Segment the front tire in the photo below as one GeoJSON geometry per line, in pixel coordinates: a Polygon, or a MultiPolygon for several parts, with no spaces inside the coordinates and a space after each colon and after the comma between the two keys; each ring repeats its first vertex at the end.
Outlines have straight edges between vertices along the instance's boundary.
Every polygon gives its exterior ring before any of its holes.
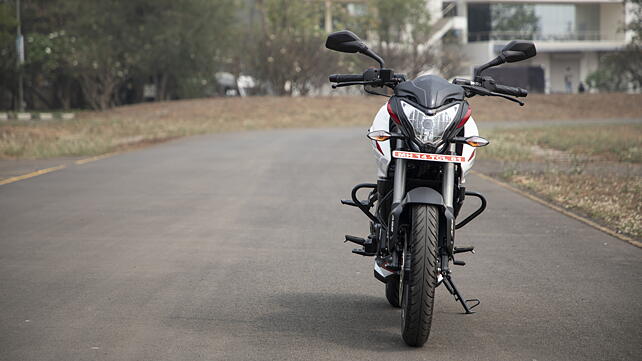
{"type": "Polygon", "coordinates": [[[439,221],[439,212],[435,206],[419,204],[411,207],[411,229],[406,252],[409,252],[410,264],[410,272],[403,274],[402,289],[403,294],[401,308],[402,325],[401,327],[403,340],[410,346],[421,347],[428,339],[431,327],[434,301],[434,295],[437,282],[437,252],[439,221]]]}

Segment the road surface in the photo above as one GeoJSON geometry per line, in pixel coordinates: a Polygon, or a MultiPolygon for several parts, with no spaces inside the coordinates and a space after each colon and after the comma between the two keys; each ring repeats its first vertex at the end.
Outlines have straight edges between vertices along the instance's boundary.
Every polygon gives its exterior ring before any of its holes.
{"type": "Polygon", "coordinates": [[[475,315],[461,315],[461,308],[441,286],[437,291],[433,328],[428,344],[421,349],[406,348],[399,335],[399,311],[388,306],[382,284],[372,277],[371,259],[350,254],[351,246],[342,242],[344,234],[366,235],[367,221],[358,211],[338,204],[356,182],[374,181],[374,162],[362,129],[324,129],[252,132],[187,138],[0,186],[0,360],[415,360],[639,360],[642,348],[642,250],[480,178],[469,177],[469,189],[486,193],[489,209],[477,221],[457,232],[460,245],[475,245],[478,254],[461,256],[469,265],[454,270],[457,283],[465,296],[482,300],[475,315]]]}

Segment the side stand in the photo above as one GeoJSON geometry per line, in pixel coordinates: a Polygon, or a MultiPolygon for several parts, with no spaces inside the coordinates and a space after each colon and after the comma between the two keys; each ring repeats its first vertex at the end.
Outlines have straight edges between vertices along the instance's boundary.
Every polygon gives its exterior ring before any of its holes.
{"type": "Polygon", "coordinates": [[[441,274],[442,278],[437,285],[443,283],[447,289],[454,297],[456,301],[460,302],[460,303],[464,309],[466,314],[472,314],[475,312],[471,310],[480,304],[480,299],[469,299],[465,300],[455,285],[449,270],[444,270],[441,274]],[[468,307],[468,302],[475,303],[468,307]]]}

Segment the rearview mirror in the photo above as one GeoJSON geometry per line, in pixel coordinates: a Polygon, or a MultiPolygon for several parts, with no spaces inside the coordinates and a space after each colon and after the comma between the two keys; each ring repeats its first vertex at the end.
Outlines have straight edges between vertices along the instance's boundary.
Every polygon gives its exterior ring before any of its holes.
{"type": "Polygon", "coordinates": [[[536,55],[536,50],[535,45],[531,42],[526,41],[514,40],[509,43],[501,50],[501,54],[505,61],[509,63],[521,61],[532,57],[536,55]]]}
{"type": "Polygon", "coordinates": [[[326,48],[340,52],[351,53],[361,52],[367,49],[367,47],[361,40],[358,36],[350,31],[346,30],[335,32],[328,35],[326,42],[326,48]]]}
{"type": "Polygon", "coordinates": [[[348,30],[343,30],[332,33],[327,37],[326,44],[326,48],[340,52],[351,53],[361,53],[373,59],[379,63],[381,69],[384,67],[384,62],[382,58],[367,47],[367,45],[355,34],[348,30]]]}
{"type": "Polygon", "coordinates": [[[500,55],[492,60],[474,69],[474,79],[478,79],[484,70],[508,62],[508,63],[521,61],[532,57],[536,55],[536,50],[535,45],[531,42],[519,40],[515,40],[510,42],[500,51],[500,55]]]}

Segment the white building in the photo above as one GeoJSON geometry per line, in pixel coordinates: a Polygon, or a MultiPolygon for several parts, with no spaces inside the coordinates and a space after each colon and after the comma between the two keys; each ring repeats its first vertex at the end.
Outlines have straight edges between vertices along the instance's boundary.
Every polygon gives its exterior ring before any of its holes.
{"type": "MultiPolygon", "coordinates": [[[[518,0],[455,0],[451,1],[429,0],[432,15],[436,14],[434,27],[436,36],[449,32],[454,33],[461,39],[466,57],[465,64],[471,75],[474,65],[481,64],[496,56],[499,50],[510,40],[518,39],[533,40],[536,45],[538,54],[535,58],[519,63],[504,65],[504,67],[519,67],[510,76],[521,75],[520,85],[549,93],[577,91],[580,83],[586,84],[585,80],[588,75],[597,69],[600,57],[604,54],[624,47],[632,35],[621,31],[622,27],[633,20],[631,10],[634,5],[621,0],[586,0],[562,1],[542,0],[538,1],[518,0]],[[443,12],[432,10],[440,8],[447,11],[443,12]]],[[[501,76],[499,72],[493,72],[493,76],[501,76]]]]}

